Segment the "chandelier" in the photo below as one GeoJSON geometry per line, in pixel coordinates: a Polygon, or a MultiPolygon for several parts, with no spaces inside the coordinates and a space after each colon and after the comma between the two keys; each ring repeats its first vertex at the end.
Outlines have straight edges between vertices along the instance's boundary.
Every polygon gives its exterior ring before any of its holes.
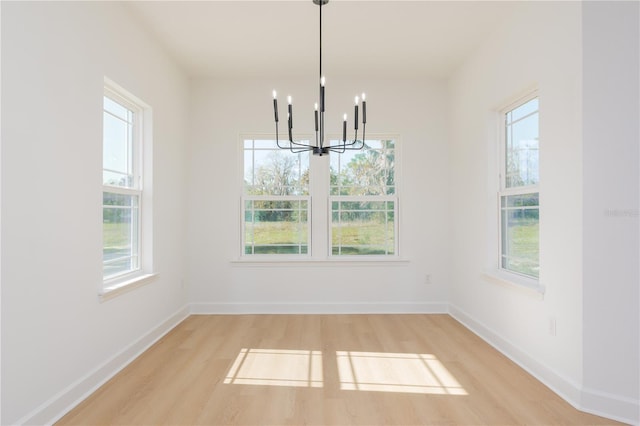
{"type": "Polygon", "coordinates": [[[294,141],[292,136],[293,122],[293,112],[292,97],[288,95],[288,113],[287,117],[288,135],[288,143],[281,144],[278,134],[278,119],[277,91],[273,90],[273,101],[276,138],[277,146],[282,149],[287,149],[294,153],[298,153],[308,151],[312,151],[314,155],[324,156],[330,152],[343,153],[349,150],[360,150],[364,148],[366,121],[366,102],[365,93],[362,94],[361,99],[357,96],[355,97],[354,120],[354,136],[353,140],[347,140],[347,114],[343,114],[342,141],[333,142],[333,144],[325,142],[325,78],[322,72],[322,6],[328,3],[330,0],[312,0],[314,4],[319,5],[319,11],[320,21],[319,28],[320,32],[319,43],[319,103],[315,103],[314,119],[315,125],[315,144],[306,143],[302,141],[294,141]],[[362,139],[358,140],[358,118],[360,99],[362,102],[362,139]]]}

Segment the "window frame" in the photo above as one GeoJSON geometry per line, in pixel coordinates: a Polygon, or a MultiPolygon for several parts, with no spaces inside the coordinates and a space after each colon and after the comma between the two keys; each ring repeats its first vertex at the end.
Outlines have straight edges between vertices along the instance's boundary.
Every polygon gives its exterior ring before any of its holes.
{"type": "MultiPolygon", "coordinates": [[[[310,258],[312,250],[311,231],[311,216],[312,212],[311,205],[311,196],[307,195],[301,196],[279,196],[257,195],[242,195],[242,217],[245,218],[247,214],[246,203],[254,201],[270,201],[307,202],[306,214],[307,218],[306,235],[306,253],[272,253],[268,254],[262,253],[255,253],[255,244],[253,245],[254,249],[254,253],[246,253],[247,244],[246,235],[246,220],[242,220],[242,257],[254,257],[258,256],[271,257],[281,257],[285,256],[310,258]]],[[[303,245],[299,243],[294,245],[303,245]]]]}
{"type": "MultiPolygon", "coordinates": [[[[540,212],[540,157],[538,153],[538,183],[507,187],[507,127],[514,124],[518,121],[537,113],[540,118],[540,110],[538,89],[534,89],[512,101],[500,109],[498,113],[499,145],[498,187],[497,198],[497,241],[497,270],[499,275],[514,283],[541,290],[539,273],[540,269],[540,240],[539,236],[540,212]],[[538,212],[538,256],[537,260],[538,276],[528,274],[505,267],[504,262],[503,208],[503,197],[506,197],[537,194],[538,200],[537,208],[538,212]],[[507,114],[535,99],[538,99],[538,106],[537,110],[514,122],[507,123],[507,114]]],[[[540,154],[540,125],[538,121],[538,152],[540,154]]]]}
{"type": "MultiPolygon", "coordinates": [[[[379,142],[393,140],[393,145],[394,160],[393,169],[394,181],[392,194],[362,195],[351,195],[331,194],[332,187],[330,181],[328,184],[328,224],[327,226],[329,234],[327,245],[327,256],[331,259],[347,259],[360,260],[369,259],[373,260],[386,259],[394,259],[399,257],[399,237],[398,194],[399,190],[398,179],[399,174],[398,167],[399,160],[398,149],[398,143],[399,137],[387,135],[372,135],[366,140],[371,142],[375,141],[379,142]],[[334,224],[333,217],[333,202],[376,202],[393,203],[393,242],[392,253],[378,254],[334,254],[333,235],[334,224]]],[[[385,250],[388,251],[388,246],[385,246],[385,250]]],[[[390,211],[385,208],[384,212],[390,211]]],[[[341,245],[337,250],[341,250],[341,245]]],[[[330,162],[327,167],[330,168],[330,162]]]]}
{"type": "MultiPolygon", "coordinates": [[[[328,257],[332,259],[352,259],[356,260],[373,259],[372,260],[398,258],[398,200],[396,195],[358,196],[351,196],[329,195],[328,228],[329,235],[328,242],[328,257]],[[393,225],[393,252],[385,254],[334,254],[333,235],[333,212],[333,202],[362,202],[366,203],[370,202],[393,203],[393,209],[380,210],[380,212],[386,212],[393,211],[394,218],[393,225]]],[[[341,250],[343,246],[339,246],[338,250],[341,250]]]]}
{"type": "MultiPolygon", "coordinates": [[[[274,137],[265,135],[245,134],[240,136],[239,146],[240,152],[240,162],[239,166],[240,174],[240,191],[241,195],[240,216],[240,258],[245,259],[267,260],[271,259],[290,260],[309,260],[312,256],[312,248],[313,244],[312,237],[312,210],[311,183],[306,189],[307,194],[291,195],[250,195],[245,192],[245,154],[247,150],[245,146],[246,141],[274,141],[274,137]],[[306,234],[307,248],[306,253],[246,253],[246,216],[247,212],[246,205],[247,201],[278,201],[307,202],[306,214],[307,218],[306,234]]],[[[278,152],[283,150],[278,149],[258,148],[258,150],[273,151],[278,152]]],[[[311,171],[311,155],[309,152],[309,170],[309,174],[311,171]]],[[[311,140],[310,137],[302,140],[311,140]]],[[[284,143],[289,141],[280,141],[284,143]]]]}
{"type": "MultiPolygon", "coordinates": [[[[244,140],[274,140],[273,135],[253,133],[241,133],[238,139],[238,159],[240,203],[237,216],[240,237],[238,241],[237,258],[232,263],[262,264],[281,263],[304,263],[315,264],[319,263],[334,264],[365,264],[369,262],[377,262],[381,265],[388,262],[406,262],[400,258],[400,221],[398,203],[398,196],[400,184],[400,168],[399,164],[400,138],[397,134],[380,134],[368,135],[367,140],[393,140],[395,144],[394,149],[395,158],[394,163],[395,194],[383,196],[385,201],[394,201],[394,254],[356,255],[332,255],[331,228],[331,208],[332,196],[330,192],[330,159],[325,156],[320,157],[309,154],[309,173],[310,179],[308,189],[308,250],[306,254],[245,254],[245,201],[250,198],[245,195],[244,182],[244,140]]],[[[313,140],[312,135],[301,135],[296,139],[313,140]]],[[[328,135],[328,139],[338,139],[337,135],[328,135]]]]}
{"type": "Polygon", "coordinates": [[[135,233],[136,242],[132,240],[136,253],[131,256],[138,258],[134,267],[122,272],[104,276],[104,253],[105,243],[103,238],[102,245],[103,249],[102,280],[99,290],[100,300],[106,300],[134,288],[151,281],[157,274],[153,273],[152,246],[152,201],[151,197],[152,157],[152,114],[151,107],[111,80],[105,77],[104,81],[103,98],[107,98],[125,108],[132,113],[131,146],[130,153],[132,157],[131,166],[132,181],[130,186],[106,184],[104,180],[105,161],[104,156],[105,143],[104,132],[105,121],[104,117],[107,112],[103,104],[102,135],[102,193],[103,201],[102,206],[103,224],[105,211],[104,198],[105,193],[137,197],[137,215],[131,218],[131,222],[137,222],[135,233]]]}

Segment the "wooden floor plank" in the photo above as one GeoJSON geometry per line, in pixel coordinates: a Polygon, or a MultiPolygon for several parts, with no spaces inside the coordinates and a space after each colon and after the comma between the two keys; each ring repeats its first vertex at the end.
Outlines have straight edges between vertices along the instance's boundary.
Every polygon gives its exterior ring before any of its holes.
{"type": "Polygon", "coordinates": [[[216,316],[194,315],[187,319],[59,421],[59,425],[154,425],[158,424],[181,425],[509,425],[519,424],[557,425],[588,425],[618,424],[613,421],[578,411],[448,315],[254,315],[216,316]]]}

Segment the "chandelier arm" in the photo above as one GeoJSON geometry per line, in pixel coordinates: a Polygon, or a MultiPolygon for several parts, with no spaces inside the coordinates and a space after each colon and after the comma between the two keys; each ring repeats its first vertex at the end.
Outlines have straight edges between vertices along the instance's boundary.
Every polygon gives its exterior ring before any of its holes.
{"type": "Polygon", "coordinates": [[[363,148],[365,143],[364,134],[364,125],[363,128],[363,139],[359,140],[357,138],[351,141],[325,147],[335,151],[335,149],[350,150],[359,150],[363,148]]]}
{"type": "Polygon", "coordinates": [[[275,125],[276,129],[276,143],[279,149],[289,149],[292,153],[296,153],[305,152],[313,149],[313,147],[290,140],[289,142],[289,146],[285,146],[281,145],[279,138],[278,123],[276,120],[275,125]],[[302,148],[295,147],[292,145],[296,145],[302,147],[302,148]]]}
{"type": "Polygon", "coordinates": [[[313,150],[313,147],[309,146],[305,146],[302,148],[296,148],[292,147],[290,148],[290,152],[295,154],[300,153],[307,152],[313,150]]]}
{"type": "Polygon", "coordinates": [[[303,148],[307,150],[309,150],[313,149],[313,146],[308,144],[303,143],[291,140],[289,142],[291,146],[294,146],[303,148]]]}
{"type": "Polygon", "coordinates": [[[278,121],[276,121],[275,124],[276,142],[278,148],[283,149],[288,149],[288,147],[284,146],[283,147],[280,143],[278,129],[278,121]]]}
{"type": "Polygon", "coordinates": [[[363,146],[363,142],[361,140],[358,140],[344,144],[327,146],[328,147],[324,147],[334,152],[338,152],[343,153],[348,150],[361,150],[363,146]]]}

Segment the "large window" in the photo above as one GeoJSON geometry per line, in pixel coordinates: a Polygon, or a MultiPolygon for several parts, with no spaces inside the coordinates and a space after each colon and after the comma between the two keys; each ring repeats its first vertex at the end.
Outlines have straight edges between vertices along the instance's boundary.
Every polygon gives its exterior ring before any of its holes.
{"type": "Polygon", "coordinates": [[[538,97],[531,96],[505,110],[502,115],[503,120],[503,136],[501,162],[500,217],[500,268],[515,273],[535,279],[539,277],[539,172],[539,117],[538,97]]]}
{"type": "Polygon", "coordinates": [[[330,184],[331,223],[330,227],[331,243],[331,255],[392,255],[396,253],[396,221],[395,144],[394,140],[368,140],[363,151],[348,151],[343,154],[331,154],[330,184]]]}
{"type": "Polygon", "coordinates": [[[310,234],[309,219],[310,207],[309,184],[309,152],[293,154],[278,148],[274,140],[266,140],[244,139],[244,145],[243,244],[244,255],[270,254],[309,255],[310,234]]]}
{"type": "Polygon", "coordinates": [[[395,162],[396,140],[367,140],[365,149],[341,154],[331,153],[329,157],[310,158],[309,152],[295,153],[278,148],[274,140],[266,140],[243,138],[242,256],[263,255],[288,255],[321,258],[337,256],[397,255],[397,204],[395,162]],[[311,221],[313,215],[319,222],[314,225],[311,221]],[[318,251],[312,253],[312,246],[318,251]]]}
{"type": "Polygon", "coordinates": [[[142,179],[143,153],[142,134],[143,107],[119,90],[107,85],[103,100],[103,187],[102,191],[103,205],[103,279],[106,285],[126,278],[140,272],[142,263],[142,233],[143,185],[142,179]]]}

